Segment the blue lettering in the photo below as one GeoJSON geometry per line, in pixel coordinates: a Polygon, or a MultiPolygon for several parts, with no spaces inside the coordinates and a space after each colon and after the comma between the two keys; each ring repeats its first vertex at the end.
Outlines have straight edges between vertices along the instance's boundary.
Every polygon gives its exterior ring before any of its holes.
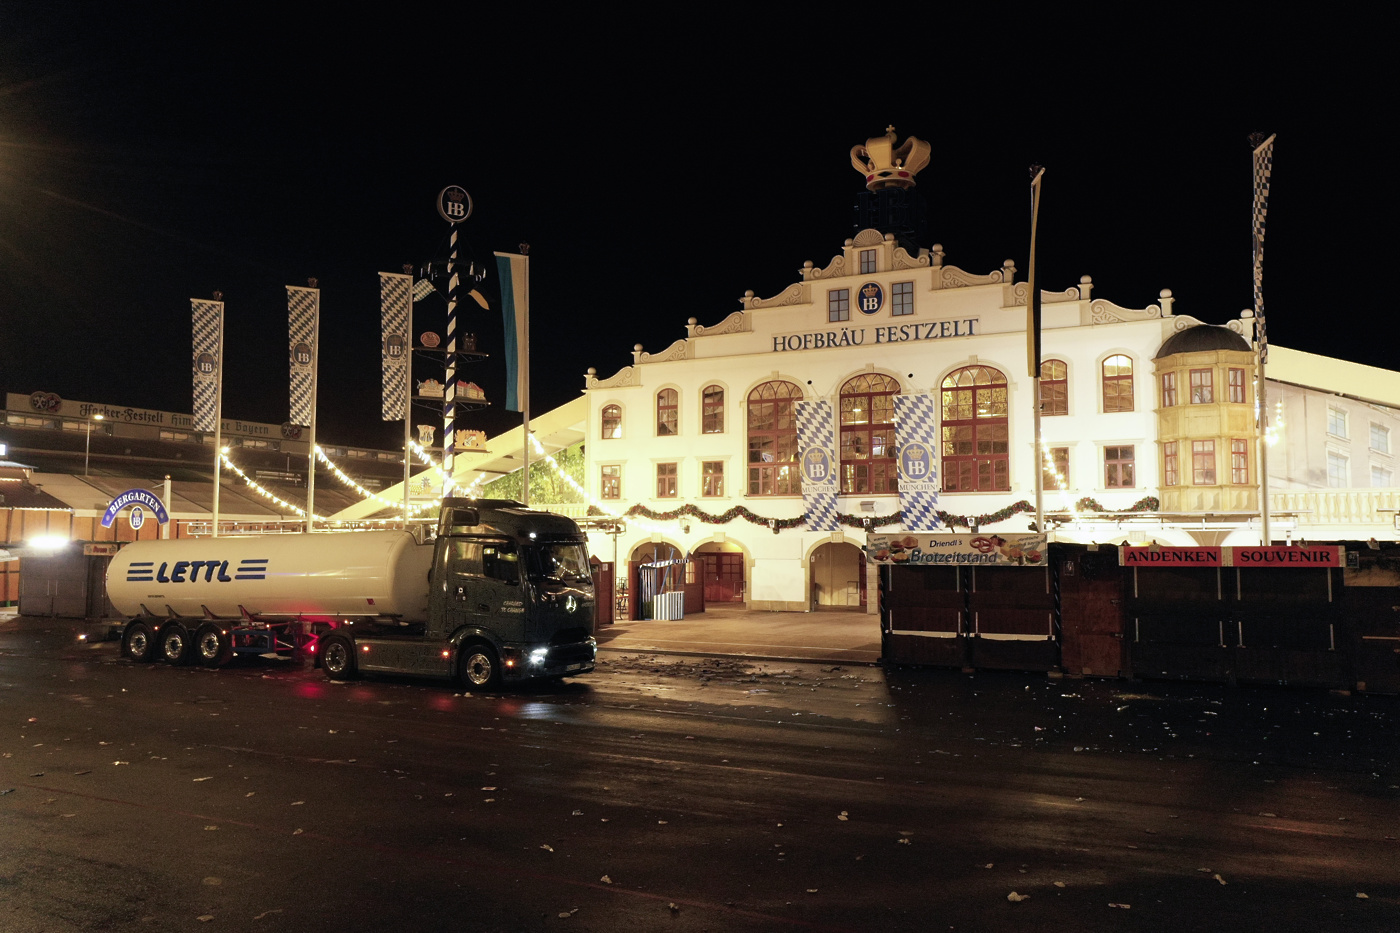
{"type": "Polygon", "coordinates": [[[157,572],[156,578],[158,582],[166,583],[171,581],[167,575],[166,576],[167,563],[162,562],[157,572]]]}
{"type": "Polygon", "coordinates": [[[198,582],[198,576],[200,568],[206,564],[206,561],[191,561],[189,564],[190,575],[189,582],[198,582]]]}
{"type": "Polygon", "coordinates": [[[231,582],[233,578],[227,575],[228,565],[228,561],[225,560],[220,563],[218,567],[218,574],[217,579],[222,582],[231,582]]]}
{"type": "Polygon", "coordinates": [[[170,582],[174,583],[185,582],[185,574],[189,566],[189,561],[176,561],[171,573],[170,582]]]}

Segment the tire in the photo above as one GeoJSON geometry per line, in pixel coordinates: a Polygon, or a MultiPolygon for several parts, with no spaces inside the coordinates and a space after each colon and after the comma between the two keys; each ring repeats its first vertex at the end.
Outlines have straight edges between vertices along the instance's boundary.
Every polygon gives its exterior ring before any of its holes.
{"type": "Polygon", "coordinates": [[[495,652],[489,645],[481,643],[474,643],[463,646],[458,655],[458,680],[467,691],[485,691],[498,689],[501,681],[500,663],[495,652]]]}
{"type": "Polygon", "coordinates": [[[353,643],[342,636],[332,635],[320,638],[317,651],[321,666],[329,679],[340,681],[353,679],[356,675],[356,659],[353,643]]]}
{"type": "Polygon", "coordinates": [[[156,641],[149,625],[140,621],[128,623],[122,636],[121,647],[122,655],[137,663],[147,663],[153,660],[156,647],[156,641]]]}
{"type": "Polygon", "coordinates": [[[175,665],[186,665],[191,660],[193,644],[187,629],[181,624],[172,624],[165,627],[162,631],[159,638],[159,656],[168,663],[175,665]]]}
{"type": "Polygon", "coordinates": [[[197,661],[205,667],[217,668],[226,663],[233,656],[229,637],[219,625],[212,623],[206,623],[199,628],[194,639],[194,654],[197,661]]]}

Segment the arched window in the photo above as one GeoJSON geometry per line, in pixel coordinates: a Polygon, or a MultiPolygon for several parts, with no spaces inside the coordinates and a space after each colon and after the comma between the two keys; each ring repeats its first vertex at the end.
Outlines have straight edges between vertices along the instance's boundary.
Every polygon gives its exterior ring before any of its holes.
{"type": "Polygon", "coordinates": [[[702,433],[724,433],[724,389],[718,385],[708,385],[702,391],[702,433]]]}
{"type": "Polygon", "coordinates": [[[748,460],[748,495],[796,495],[801,493],[798,462],[798,445],[795,403],[803,398],[799,386],[783,381],[772,381],[757,386],[749,394],[747,404],[748,460]]]}
{"type": "Polygon", "coordinates": [[[840,391],[841,490],[842,494],[870,494],[893,493],[897,491],[897,452],[895,437],[893,398],[900,390],[899,383],[891,377],[880,374],[862,374],[847,381],[840,391]]]}
{"type": "Polygon", "coordinates": [[[601,412],[601,438],[606,439],[622,438],[622,415],[620,407],[616,404],[604,406],[601,412]]]}
{"type": "Polygon", "coordinates": [[[1040,384],[1041,412],[1042,416],[1062,416],[1068,414],[1067,393],[1067,366],[1063,361],[1056,359],[1044,360],[1041,365],[1040,384]]]}
{"type": "Polygon", "coordinates": [[[674,389],[669,388],[658,391],[656,398],[656,436],[673,436],[678,434],[678,392],[674,389]]]}
{"type": "Polygon", "coordinates": [[[1120,354],[1111,356],[1104,360],[1102,368],[1103,412],[1129,412],[1134,410],[1133,385],[1133,362],[1128,356],[1120,354]]]}
{"type": "Polygon", "coordinates": [[[1009,490],[1009,462],[1008,389],[1005,374],[991,367],[973,366],[954,371],[943,380],[941,389],[943,489],[948,492],[1009,490]]]}

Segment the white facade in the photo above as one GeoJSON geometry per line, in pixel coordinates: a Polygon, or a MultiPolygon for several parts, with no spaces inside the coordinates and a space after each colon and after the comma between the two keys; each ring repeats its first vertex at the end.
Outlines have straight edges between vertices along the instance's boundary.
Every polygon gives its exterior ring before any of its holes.
{"type": "MultiPolygon", "coordinates": [[[[805,511],[799,491],[765,495],[750,462],[749,398],[758,387],[777,380],[795,385],[806,400],[829,398],[839,413],[842,387],[861,374],[881,374],[895,380],[900,394],[930,393],[938,400],[945,378],[972,366],[1001,373],[1006,382],[1006,488],[942,492],[938,507],[964,525],[977,524],[981,530],[1025,530],[1035,515],[1005,510],[1035,502],[1033,381],[1027,374],[1025,283],[1016,283],[1013,264],[979,276],[945,263],[941,246],[910,255],[892,236],[868,229],[854,238],[823,268],[806,263],[801,280],[771,298],[744,297],[743,307],[711,327],[689,322],[685,336],[660,353],[634,349],[634,364],[606,378],[587,376],[587,487],[590,494],[617,513],[638,505],[665,515],[688,505],[715,517],[739,505],[760,519],[790,519],[805,511]],[[871,282],[879,286],[885,298],[875,313],[862,313],[855,297],[871,282]],[[840,290],[848,292],[847,320],[830,320],[841,315],[840,290]],[[895,315],[895,293],[912,297],[898,306],[909,313],[895,315]],[[714,391],[723,392],[722,416],[714,412],[714,391]],[[715,470],[722,471],[723,489],[715,488],[715,470]],[[711,392],[709,423],[705,411],[707,387],[711,392]]],[[[1163,291],[1162,304],[1132,311],[1093,297],[1087,276],[1076,288],[1044,294],[1042,358],[1065,364],[1065,414],[1042,417],[1044,445],[1068,450],[1067,489],[1045,492],[1046,513],[1066,510],[1085,497],[1109,512],[1150,511],[1160,481],[1153,357],[1168,336],[1199,321],[1171,314],[1171,293],[1163,291]],[[1124,357],[1131,369],[1131,403],[1125,401],[1121,376],[1106,398],[1105,362],[1124,357]]],[[[649,528],[634,521],[619,546],[624,558],[640,542],[662,540],[687,554],[708,541],[739,547],[746,557],[749,606],[801,610],[823,600],[813,592],[813,556],[825,542],[864,541],[860,526],[833,533],[809,531],[803,526],[778,531],[741,517],[716,525],[692,515],[649,528]]],[[[852,490],[838,500],[841,515],[877,519],[900,510],[896,493],[852,490]]]]}

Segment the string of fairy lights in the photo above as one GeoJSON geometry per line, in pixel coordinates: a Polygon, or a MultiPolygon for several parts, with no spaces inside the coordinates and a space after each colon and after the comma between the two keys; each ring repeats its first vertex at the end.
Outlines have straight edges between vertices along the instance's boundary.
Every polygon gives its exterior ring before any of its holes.
{"type": "MultiPolygon", "coordinates": [[[[637,524],[653,532],[666,531],[681,520],[675,519],[662,524],[634,515],[623,515],[588,492],[544,447],[537,437],[530,433],[529,439],[535,454],[546,462],[557,477],[566,483],[590,506],[607,517],[637,524]]],[[[1077,522],[1082,518],[1078,504],[1070,494],[1067,478],[1054,462],[1053,448],[1042,443],[1041,451],[1045,476],[1053,481],[1055,489],[1059,494],[1065,511],[1077,522]]],[[[316,456],[342,484],[352,489],[363,498],[402,511],[403,502],[391,500],[361,485],[330,458],[323,448],[317,445],[316,456]]],[[[221,455],[222,462],[254,492],[278,506],[282,510],[306,518],[307,511],[258,483],[229,458],[229,449],[225,448],[221,455]]],[[[445,483],[448,493],[470,498],[479,497],[486,474],[479,474],[466,484],[461,486],[451,479],[445,483]]],[[[410,441],[411,452],[439,479],[446,478],[442,468],[420,444],[410,441]]],[[[439,509],[441,498],[434,498],[411,506],[408,519],[420,518],[439,509]]],[[[326,522],[329,518],[318,514],[311,517],[312,521],[326,522]]]]}

